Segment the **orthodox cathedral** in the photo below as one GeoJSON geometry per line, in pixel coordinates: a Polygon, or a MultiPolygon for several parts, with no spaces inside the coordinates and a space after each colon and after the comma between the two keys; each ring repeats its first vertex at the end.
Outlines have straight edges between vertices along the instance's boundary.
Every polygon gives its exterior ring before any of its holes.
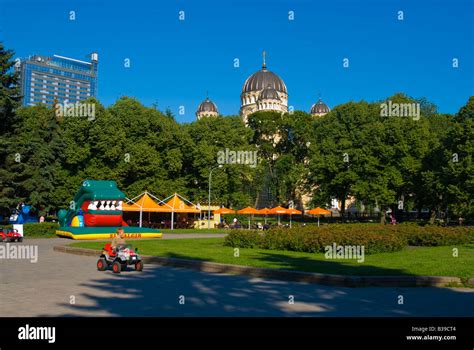
{"type": "MultiPolygon", "coordinates": [[[[263,60],[262,69],[256,72],[245,80],[240,97],[241,101],[240,114],[246,124],[248,115],[258,111],[274,111],[282,113],[288,112],[288,95],[287,88],[283,80],[276,74],[267,69],[265,52],[263,52],[263,60]]],[[[216,104],[206,97],[207,99],[200,104],[196,112],[196,116],[199,120],[204,117],[215,116],[219,114],[216,104]]],[[[330,108],[320,99],[313,105],[310,110],[311,115],[319,117],[324,115],[330,111],[330,108]]]]}

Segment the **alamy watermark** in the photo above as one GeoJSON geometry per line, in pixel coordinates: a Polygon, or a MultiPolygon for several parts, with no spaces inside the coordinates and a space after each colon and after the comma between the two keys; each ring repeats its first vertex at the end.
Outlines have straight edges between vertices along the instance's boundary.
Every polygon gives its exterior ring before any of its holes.
{"type": "Polygon", "coordinates": [[[217,163],[221,165],[228,164],[237,164],[248,165],[253,168],[255,168],[257,164],[257,151],[237,151],[229,150],[227,147],[224,152],[223,150],[217,152],[217,163]]]}
{"type": "Polygon", "coordinates": [[[55,343],[55,333],[56,327],[43,327],[31,326],[27,324],[23,327],[18,327],[18,340],[46,340],[50,343],[55,343]]]}
{"type": "Polygon", "coordinates": [[[6,243],[5,245],[0,245],[0,260],[6,259],[11,260],[30,260],[31,263],[36,263],[38,260],[38,245],[23,245],[6,243]]]}
{"type": "Polygon", "coordinates": [[[334,243],[325,247],[325,259],[357,259],[357,263],[363,263],[365,260],[365,247],[358,245],[338,245],[334,243]]]}
{"type": "Polygon", "coordinates": [[[80,102],[72,103],[68,103],[66,100],[63,104],[59,103],[55,103],[55,113],[57,117],[86,117],[90,121],[95,120],[95,103],[84,103],[80,102]]]}
{"type": "Polygon", "coordinates": [[[420,103],[394,103],[390,100],[387,102],[380,104],[380,116],[385,117],[410,117],[416,121],[420,119],[420,103]]]}

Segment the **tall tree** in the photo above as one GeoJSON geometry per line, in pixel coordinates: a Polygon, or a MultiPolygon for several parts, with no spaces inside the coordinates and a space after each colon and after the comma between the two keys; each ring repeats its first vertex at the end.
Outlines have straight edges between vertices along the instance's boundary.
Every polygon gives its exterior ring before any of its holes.
{"type": "Polygon", "coordinates": [[[382,142],[385,151],[380,153],[381,169],[385,172],[389,172],[393,175],[387,185],[387,189],[393,193],[393,197],[386,201],[380,201],[382,212],[389,208],[394,212],[398,210],[412,209],[413,200],[411,198],[417,191],[418,180],[423,169],[423,162],[430,150],[430,143],[432,135],[427,117],[423,114],[428,110],[430,114],[433,107],[425,102],[420,102],[403,94],[396,94],[386,100],[376,104],[380,107],[383,103],[387,104],[390,102],[399,107],[400,111],[406,108],[403,106],[411,106],[411,113],[407,115],[382,116],[383,132],[381,136],[382,142]],[[431,106],[430,108],[421,108],[423,104],[431,106]],[[416,111],[419,105],[419,115],[416,111]]]}
{"type": "Polygon", "coordinates": [[[290,113],[281,113],[270,111],[252,113],[248,118],[248,126],[254,131],[252,139],[252,143],[256,145],[260,156],[264,160],[266,184],[262,191],[269,190],[274,194],[275,202],[280,203],[295,202],[299,200],[303,191],[305,179],[305,175],[307,171],[306,163],[308,160],[309,148],[312,139],[311,126],[313,119],[309,114],[301,111],[297,111],[290,113]]]}
{"type": "MultiPolygon", "coordinates": [[[[309,164],[309,178],[308,185],[314,192],[314,202],[320,204],[328,204],[333,197],[341,201],[341,213],[344,215],[347,198],[355,194],[355,186],[362,171],[369,171],[367,167],[373,163],[377,163],[377,159],[372,157],[366,150],[370,130],[376,130],[381,127],[376,120],[371,120],[370,105],[365,102],[355,103],[351,102],[337,107],[324,117],[318,118],[314,124],[314,139],[311,146],[311,156],[309,164]],[[372,129],[366,128],[365,124],[370,124],[372,129]]],[[[358,181],[358,193],[366,188],[358,181]]]]}
{"type": "Polygon", "coordinates": [[[11,130],[12,125],[16,122],[15,114],[14,111],[20,104],[21,97],[18,82],[19,77],[18,72],[14,70],[15,61],[13,60],[14,54],[13,50],[5,49],[3,44],[0,41],[0,124],[2,127],[0,130],[0,135],[8,134],[11,130]]]}
{"type": "Polygon", "coordinates": [[[474,152],[474,96],[471,96],[465,106],[462,107],[453,119],[453,124],[449,131],[444,144],[446,161],[443,168],[443,177],[446,182],[447,190],[451,211],[454,215],[464,217],[469,216],[474,217],[474,166],[473,162],[474,152]]]}
{"type": "MultiPolygon", "coordinates": [[[[246,151],[244,152],[255,152],[256,148],[250,144],[252,130],[246,127],[239,116],[225,117],[217,116],[204,118],[189,124],[185,125],[185,129],[193,143],[188,153],[192,155],[192,168],[189,169],[188,186],[193,192],[193,197],[198,201],[207,202],[210,169],[218,167],[219,153],[246,151]]],[[[255,165],[238,163],[236,158],[234,164],[223,164],[223,169],[216,169],[212,174],[212,201],[231,206],[250,206],[255,199],[256,188],[261,181],[257,175],[260,171],[260,165],[257,159],[248,159],[254,161],[255,165]]]]}
{"type": "Polygon", "coordinates": [[[55,209],[59,204],[55,198],[55,191],[63,185],[58,181],[58,175],[61,170],[63,159],[64,146],[61,127],[54,110],[43,105],[38,105],[33,107],[17,109],[17,113],[20,122],[16,124],[11,135],[13,142],[12,149],[15,153],[7,157],[7,166],[13,175],[14,193],[10,198],[17,201],[24,201],[31,205],[40,214],[44,215],[55,209]]]}
{"type": "Polygon", "coordinates": [[[395,104],[415,103],[417,102],[401,94],[397,94],[381,102],[369,104],[365,102],[356,103],[352,102],[337,107],[327,115],[317,121],[315,125],[315,145],[312,149],[312,157],[309,165],[311,184],[316,188],[316,199],[328,202],[330,198],[337,198],[342,202],[341,209],[344,213],[345,201],[349,196],[354,196],[365,204],[378,206],[382,214],[381,221],[385,221],[385,210],[389,209],[395,210],[401,200],[404,206],[416,189],[417,179],[422,169],[422,162],[429,149],[429,124],[423,116],[385,116],[380,112],[385,102],[390,101],[395,104]]]}
{"type": "Polygon", "coordinates": [[[13,180],[13,174],[9,167],[9,162],[7,158],[16,156],[11,135],[14,127],[17,122],[15,111],[19,106],[21,98],[18,83],[18,73],[13,70],[15,63],[13,59],[14,53],[12,50],[6,49],[0,41],[0,135],[0,213],[8,214],[10,209],[15,203],[15,192],[13,180]]]}

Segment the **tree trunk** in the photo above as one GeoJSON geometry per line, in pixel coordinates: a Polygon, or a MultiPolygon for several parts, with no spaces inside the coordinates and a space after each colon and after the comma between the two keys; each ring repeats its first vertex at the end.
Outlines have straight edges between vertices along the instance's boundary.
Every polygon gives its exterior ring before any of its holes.
{"type": "Polygon", "coordinates": [[[380,224],[385,225],[386,223],[386,217],[385,212],[386,212],[385,208],[381,207],[380,210],[380,224]]]}
{"type": "Polygon", "coordinates": [[[341,212],[342,222],[345,222],[345,208],[346,200],[345,195],[341,200],[341,212]]]}
{"type": "Polygon", "coordinates": [[[430,212],[430,215],[429,224],[433,225],[435,223],[436,215],[437,211],[434,209],[433,208],[430,212]]]}
{"type": "MultiPolygon", "coordinates": [[[[257,191],[256,194],[256,196],[254,204],[254,208],[257,208],[259,199],[260,196],[262,191],[257,191]]],[[[229,209],[229,206],[228,207],[229,209]]]]}
{"type": "Polygon", "coordinates": [[[422,209],[423,207],[420,203],[417,208],[417,219],[421,220],[420,219],[422,218],[422,209]]]}

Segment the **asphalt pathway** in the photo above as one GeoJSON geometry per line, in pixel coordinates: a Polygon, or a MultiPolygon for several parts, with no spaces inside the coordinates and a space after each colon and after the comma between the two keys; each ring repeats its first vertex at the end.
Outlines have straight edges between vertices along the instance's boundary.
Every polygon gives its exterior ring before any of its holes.
{"type": "MultiPolygon", "coordinates": [[[[68,239],[54,238],[50,239],[25,239],[22,245],[38,246],[38,261],[4,259],[0,261],[0,316],[225,316],[314,316],[318,317],[329,316],[474,316],[474,289],[450,288],[351,288],[269,280],[244,276],[235,276],[200,272],[186,269],[146,265],[144,271],[140,273],[130,269],[115,276],[111,271],[99,272],[96,268],[97,258],[93,257],[72,255],[53,251],[53,245],[70,243],[68,239]],[[401,295],[404,303],[398,304],[401,295]]],[[[189,234],[173,235],[171,239],[192,238],[189,234]]]]}

